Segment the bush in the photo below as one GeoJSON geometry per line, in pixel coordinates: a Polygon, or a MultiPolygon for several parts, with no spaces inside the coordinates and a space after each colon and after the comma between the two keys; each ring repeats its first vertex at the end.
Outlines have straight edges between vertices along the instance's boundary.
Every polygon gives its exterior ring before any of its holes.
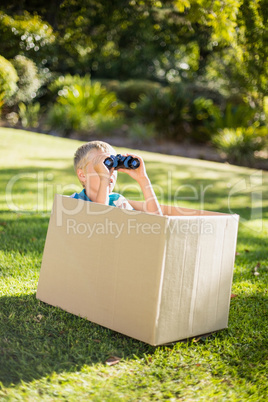
{"type": "Polygon", "coordinates": [[[190,99],[192,100],[200,98],[203,98],[212,101],[214,105],[216,105],[222,109],[225,106],[226,102],[226,98],[216,89],[211,89],[206,83],[206,85],[196,82],[194,83],[185,83],[184,86],[185,91],[190,99]]]}
{"type": "Polygon", "coordinates": [[[27,105],[26,105],[22,102],[20,102],[18,106],[19,108],[19,117],[24,128],[37,128],[39,124],[40,103],[38,102],[27,105]]]}
{"type": "Polygon", "coordinates": [[[149,95],[157,90],[161,88],[161,86],[159,83],[147,80],[130,80],[121,82],[116,80],[103,80],[102,83],[106,87],[108,91],[112,91],[115,92],[119,100],[120,100],[128,105],[139,102],[142,95],[149,95]]]}
{"type": "MultiPolygon", "coordinates": [[[[200,85],[191,83],[171,84],[167,87],[163,87],[161,84],[147,80],[131,80],[123,82],[112,80],[103,80],[104,85],[108,88],[116,92],[118,98],[128,105],[124,110],[125,116],[141,123],[140,128],[145,124],[153,124],[158,133],[159,137],[176,140],[184,140],[185,138],[199,142],[209,142],[216,129],[216,122],[220,119],[221,111],[225,105],[225,99],[218,91],[212,90],[200,85]]],[[[140,127],[137,130],[137,136],[139,136],[140,127]]]]}
{"type": "Polygon", "coordinates": [[[6,103],[16,91],[17,90],[17,86],[18,76],[15,69],[11,63],[7,60],[4,57],[0,56],[0,102],[6,103]]]}
{"type": "Polygon", "coordinates": [[[148,95],[142,97],[135,110],[137,116],[141,118],[144,123],[153,123],[160,136],[171,139],[182,139],[184,135],[183,122],[189,120],[188,111],[188,100],[182,87],[174,84],[173,86],[156,90],[148,95]]]}
{"type": "Polygon", "coordinates": [[[17,83],[18,88],[16,92],[9,101],[9,104],[12,105],[18,104],[20,102],[28,103],[32,101],[36,97],[38,89],[41,87],[42,83],[38,76],[38,71],[36,66],[34,62],[24,56],[17,55],[12,61],[12,63],[17,72],[19,79],[17,83]]]}
{"type": "Polygon", "coordinates": [[[256,120],[257,115],[257,110],[253,108],[246,104],[240,104],[236,105],[232,103],[227,103],[227,104],[222,114],[218,115],[215,124],[215,129],[231,128],[248,127],[252,125],[256,120]]]}
{"type": "Polygon", "coordinates": [[[254,165],[254,155],[256,151],[260,151],[265,147],[267,139],[267,129],[263,127],[264,128],[257,128],[252,126],[250,127],[241,127],[234,129],[225,128],[219,131],[213,138],[213,143],[219,150],[224,152],[227,156],[227,160],[231,163],[248,166],[254,165]]]}
{"type": "MultiPolygon", "coordinates": [[[[136,115],[141,118],[144,123],[153,123],[160,136],[170,139],[177,140],[183,140],[186,138],[198,142],[207,142],[211,139],[211,135],[215,132],[215,121],[220,117],[220,105],[216,104],[212,99],[200,96],[197,88],[192,85],[177,84],[173,84],[168,87],[158,89],[146,96],[143,96],[140,102],[136,105],[134,110],[136,115]]],[[[214,94],[214,98],[219,100],[221,99],[214,94]]]]}
{"type": "Polygon", "coordinates": [[[189,109],[190,121],[193,128],[191,138],[199,142],[208,142],[211,138],[212,133],[214,132],[215,122],[219,119],[220,115],[220,108],[216,105],[215,105],[211,99],[207,99],[203,97],[197,97],[191,101],[189,109]]]}
{"type": "Polygon", "coordinates": [[[112,122],[119,118],[120,105],[117,100],[115,94],[106,90],[99,82],[92,84],[89,76],[82,77],[69,75],[66,77],[59,77],[51,86],[52,93],[58,90],[58,97],[55,104],[51,108],[48,114],[48,123],[51,128],[57,129],[67,135],[72,131],[89,130],[97,129],[99,124],[112,122]]]}
{"type": "Polygon", "coordinates": [[[139,143],[144,143],[148,142],[156,137],[156,134],[154,124],[150,123],[151,124],[141,124],[137,122],[133,124],[132,124],[129,130],[129,137],[139,143]]]}
{"type": "Polygon", "coordinates": [[[81,77],[79,75],[75,75],[67,74],[68,75],[58,77],[50,84],[48,88],[54,100],[60,95],[60,91],[61,91],[65,88],[70,88],[74,86],[74,85],[78,85],[80,86],[86,83],[91,82],[89,76],[81,77]]]}

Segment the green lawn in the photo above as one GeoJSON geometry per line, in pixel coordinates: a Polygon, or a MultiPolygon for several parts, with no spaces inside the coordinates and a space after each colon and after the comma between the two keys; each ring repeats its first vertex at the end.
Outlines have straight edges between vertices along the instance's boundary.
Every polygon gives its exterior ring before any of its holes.
{"type": "MultiPolygon", "coordinates": [[[[9,129],[0,128],[0,162],[1,166],[0,189],[0,401],[163,401],[266,401],[268,397],[267,380],[268,366],[267,317],[268,238],[268,173],[229,165],[145,152],[140,152],[145,161],[148,172],[160,202],[223,212],[237,213],[241,216],[232,292],[236,295],[231,301],[229,328],[212,335],[179,342],[168,346],[152,347],[40,302],[35,297],[47,227],[54,194],[69,194],[80,189],[72,167],[72,155],[80,143],[76,141],[9,129]],[[117,356],[121,358],[120,362],[112,367],[105,363],[109,356],[117,356]]],[[[139,190],[127,175],[120,174],[116,190],[131,198],[140,198],[139,190]]]]}

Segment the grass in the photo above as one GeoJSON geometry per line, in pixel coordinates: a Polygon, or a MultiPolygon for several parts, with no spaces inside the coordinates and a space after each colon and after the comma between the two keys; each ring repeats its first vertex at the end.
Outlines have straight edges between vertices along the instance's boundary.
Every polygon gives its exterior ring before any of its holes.
{"type": "MultiPolygon", "coordinates": [[[[235,166],[144,152],[139,153],[144,157],[149,175],[161,202],[218,211],[239,213],[241,217],[232,292],[236,295],[231,301],[229,328],[209,336],[186,340],[167,346],[153,347],[117,333],[38,301],[35,296],[46,234],[54,193],[70,194],[79,189],[72,167],[72,156],[79,143],[75,141],[26,132],[0,128],[0,162],[1,166],[0,189],[0,401],[7,401],[175,401],[265,401],[268,397],[267,381],[268,365],[267,339],[268,217],[268,173],[235,166]],[[112,367],[105,363],[110,356],[117,356],[121,358],[120,362],[112,367]]],[[[121,174],[116,190],[131,198],[140,196],[138,190],[126,175],[121,174]]]]}

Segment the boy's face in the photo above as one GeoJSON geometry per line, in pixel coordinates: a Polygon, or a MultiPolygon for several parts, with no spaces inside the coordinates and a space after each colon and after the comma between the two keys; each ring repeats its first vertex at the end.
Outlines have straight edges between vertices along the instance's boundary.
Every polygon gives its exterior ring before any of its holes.
{"type": "MultiPolygon", "coordinates": [[[[100,184],[100,175],[95,171],[95,166],[97,170],[97,165],[102,164],[103,171],[107,174],[107,169],[104,165],[103,162],[108,156],[112,155],[116,155],[115,151],[108,152],[104,152],[100,150],[96,149],[92,149],[88,154],[87,162],[83,170],[85,175],[85,187],[92,191],[97,192],[99,188],[100,184]]],[[[109,170],[110,177],[109,192],[112,192],[116,183],[117,177],[117,171],[113,169],[109,170]]]]}

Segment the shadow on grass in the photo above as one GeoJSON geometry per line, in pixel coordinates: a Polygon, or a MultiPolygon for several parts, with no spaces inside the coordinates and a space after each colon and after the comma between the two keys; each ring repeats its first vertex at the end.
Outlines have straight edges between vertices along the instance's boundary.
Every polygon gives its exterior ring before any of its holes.
{"type": "Polygon", "coordinates": [[[108,357],[114,355],[124,358],[142,357],[143,353],[153,352],[155,348],[100,326],[51,306],[45,304],[37,300],[35,294],[22,296],[2,297],[0,301],[0,335],[0,358],[1,362],[0,369],[0,381],[5,386],[15,385],[21,381],[28,382],[50,374],[54,372],[59,373],[64,371],[71,372],[77,371],[84,365],[92,365],[105,362],[108,357]]]}
{"type": "MultiPolygon", "coordinates": [[[[16,385],[22,381],[29,382],[51,375],[52,373],[77,372],[85,365],[103,364],[109,356],[117,356],[127,359],[141,358],[145,355],[153,355],[159,349],[145,344],[53,307],[36,300],[35,294],[22,296],[4,297],[0,298],[0,355],[1,359],[0,372],[0,382],[7,387],[16,385]]],[[[208,365],[212,354],[216,360],[211,374],[216,377],[230,375],[253,381],[256,374],[256,368],[260,366],[261,374],[267,356],[267,344],[265,320],[264,314],[268,299],[257,294],[253,296],[239,296],[231,302],[229,326],[228,330],[221,331],[210,336],[203,338],[197,343],[190,340],[176,344],[161,347],[167,358],[169,353],[173,353],[174,347],[180,355],[191,356],[195,362],[202,350],[208,352],[208,365]]]]}

